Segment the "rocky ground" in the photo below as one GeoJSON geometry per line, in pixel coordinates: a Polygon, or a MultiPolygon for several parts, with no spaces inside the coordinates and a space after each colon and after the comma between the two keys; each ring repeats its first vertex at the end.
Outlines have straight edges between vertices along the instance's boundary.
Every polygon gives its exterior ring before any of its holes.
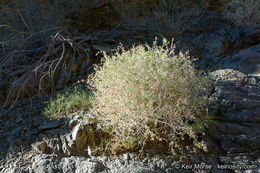
{"type": "MultiPolygon", "coordinates": [[[[82,120],[82,112],[77,112],[65,118],[53,121],[48,121],[39,116],[41,111],[44,107],[39,100],[25,100],[19,103],[11,110],[5,114],[0,115],[0,172],[87,172],[192,172],[260,172],[260,26],[254,26],[244,29],[238,28],[228,20],[214,13],[206,13],[192,28],[188,28],[176,41],[177,50],[189,50],[193,58],[197,59],[196,66],[205,72],[213,81],[212,91],[210,96],[211,108],[217,111],[216,123],[208,129],[207,134],[203,137],[206,147],[198,154],[187,153],[173,157],[165,154],[150,154],[140,157],[135,153],[127,153],[117,156],[96,156],[92,149],[95,144],[99,143],[102,135],[98,129],[98,125],[82,120]]],[[[151,41],[151,37],[145,28],[133,28],[119,25],[112,30],[94,33],[90,37],[92,50],[104,50],[108,52],[117,45],[119,41],[131,45],[140,41],[151,41]]],[[[85,115],[91,117],[90,112],[85,115]]]]}

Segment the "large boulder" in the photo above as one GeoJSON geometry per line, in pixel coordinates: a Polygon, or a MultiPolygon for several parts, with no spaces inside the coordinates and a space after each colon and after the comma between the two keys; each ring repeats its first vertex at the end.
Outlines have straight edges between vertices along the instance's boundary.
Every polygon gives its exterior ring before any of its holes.
{"type": "Polygon", "coordinates": [[[187,28],[181,37],[180,45],[177,44],[177,48],[180,47],[180,49],[187,46],[187,49],[193,57],[200,60],[199,65],[201,69],[214,69],[218,68],[218,65],[221,59],[232,52],[233,50],[238,49],[241,45],[241,31],[226,18],[221,15],[214,12],[207,12],[199,17],[196,22],[191,27],[187,28]]]}
{"type": "Polygon", "coordinates": [[[217,124],[219,131],[218,133],[212,134],[212,136],[216,136],[220,142],[223,150],[228,153],[236,153],[251,152],[256,150],[260,150],[260,140],[259,142],[260,133],[260,83],[259,79],[247,75],[241,72],[230,69],[224,69],[222,70],[218,70],[210,73],[210,77],[214,82],[214,89],[213,93],[210,98],[212,109],[218,110],[220,117],[220,119],[217,124]]]}
{"type": "Polygon", "coordinates": [[[229,68],[231,68],[247,74],[253,76],[260,77],[260,44],[257,44],[257,45],[244,49],[243,49],[232,55],[226,58],[224,65],[224,67],[229,68]]]}
{"type": "Polygon", "coordinates": [[[182,48],[185,46],[194,58],[201,60],[197,63],[201,69],[209,70],[211,71],[215,69],[224,68],[230,68],[241,71],[247,74],[253,74],[256,76],[258,72],[259,54],[260,32],[260,26],[258,25],[251,26],[247,28],[239,28],[233,24],[230,20],[219,14],[212,12],[207,12],[202,16],[201,16],[197,23],[193,24],[192,27],[186,29],[185,33],[181,36],[183,44],[178,45],[176,46],[182,48]]]}
{"type": "Polygon", "coordinates": [[[242,47],[245,48],[249,46],[255,45],[260,42],[260,25],[253,25],[247,28],[241,29],[242,31],[242,47]]]}

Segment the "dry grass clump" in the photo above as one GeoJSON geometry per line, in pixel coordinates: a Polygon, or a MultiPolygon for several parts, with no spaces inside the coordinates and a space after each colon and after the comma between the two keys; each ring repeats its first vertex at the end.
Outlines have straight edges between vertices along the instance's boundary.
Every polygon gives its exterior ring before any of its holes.
{"type": "Polygon", "coordinates": [[[223,11],[225,16],[229,18],[231,20],[237,25],[241,27],[247,27],[251,25],[258,24],[260,24],[260,1],[258,0],[233,0],[226,4],[226,5],[223,11]]]}
{"type": "Polygon", "coordinates": [[[38,45],[42,43],[46,43],[46,41],[50,41],[50,36],[53,32],[57,31],[57,27],[63,26],[65,22],[65,16],[64,10],[62,6],[62,0],[52,2],[51,0],[42,1],[28,0],[24,0],[16,1],[10,0],[0,11],[0,27],[1,41],[7,41],[11,42],[11,45],[15,46],[19,46],[24,48],[29,46],[31,48],[34,44],[38,45]]]}
{"type": "Polygon", "coordinates": [[[62,24],[61,12],[58,4],[47,1],[44,3],[40,1],[28,0],[15,1],[11,0],[3,2],[0,11],[0,46],[1,44],[0,53],[0,87],[6,88],[6,95],[0,95],[5,101],[4,106],[10,105],[10,103],[25,95],[32,96],[32,94],[35,90],[34,86],[36,85],[38,76],[42,69],[39,67],[45,58],[55,52],[49,52],[48,46],[54,39],[50,38],[61,29],[57,26],[62,24]]]}
{"type": "Polygon", "coordinates": [[[174,35],[182,33],[185,29],[198,21],[198,17],[197,19],[194,18],[203,14],[207,8],[208,4],[207,0],[145,0],[141,1],[137,0],[120,0],[118,4],[117,8],[122,18],[125,22],[134,24],[139,23],[143,23],[148,22],[149,29],[158,34],[160,34],[171,39],[174,35]]]}
{"type": "Polygon", "coordinates": [[[85,37],[72,37],[70,33],[65,28],[61,27],[64,23],[64,15],[63,0],[54,1],[50,0],[42,1],[26,0],[16,1],[10,0],[0,11],[0,82],[0,88],[6,88],[6,92],[4,94],[0,93],[0,98],[4,100],[3,107],[4,108],[10,108],[20,99],[36,96],[36,94],[49,93],[55,89],[66,85],[67,79],[69,80],[71,66],[71,62],[72,57],[88,57],[89,47],[83,44],[85,37]]]}
{"type": "Polygon", "coordinates": [[[93,85],[96,89],[95,94],[96,100],[93,107],[98,119],[103,123],[103,128],[111,133],[116,141],[125,147],[130,148],[137,146],[144,145],[148,142],[153,141],[163,141],[172,147],[186,135],[195,139],[195,133],[198,132],[191,127],[188,123],[196,122],[197,118],[205,116],[205,105],[207,101],[206,88],[209,81],[193,68],[191,62],[187,56],[183,54],[174,55],[174,45],[169,46],[165,39],[163,46],[158,46],[155,41],[153,47],[147,46],[138,46],[126,51],[122,47],[111,57],[105,54],[102,67],[96,67],[96,73],[93,79],[93,85]]]}
{"type": "Polygon", "coordinates": [[[6,54],[2,54],[0,61],[0,80],[4,79],[4,83],[7,87],[5,99],[5,103],[3,105],[4,108],[10,108],[20,99],[30,97],[30,98],[38,94],[41,96],[42,94],[49,93],[57,89],[62,89],[71,78],[71,73],[73,72],[72,65],[73,65],[71,61],[76,58],[83,58],[90,61],[89,56],[91,51],[88,45],[84,43],[85,37],[71,37],[68,32],[61,31],[56,34],[52,36],[51,42],[40,47],[36,49],[21,49],[15,50],[6,54]]]}

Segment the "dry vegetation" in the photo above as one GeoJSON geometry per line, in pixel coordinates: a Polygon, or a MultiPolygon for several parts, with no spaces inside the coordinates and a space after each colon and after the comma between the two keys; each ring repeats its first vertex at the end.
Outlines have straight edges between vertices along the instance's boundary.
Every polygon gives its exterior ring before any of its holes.
{"type": "Polygon", "coordinates": [[[66,69],[68,70],[69,66],[68,61],[71,56],[82,56],[82,54],[87,56],[89,49],[81,45],[80,42],[83,38],[78,37],[70,39],[65,37],[66,33],[60,32],[53,36],[52,41],[48,44],[43,45],[36,49],[17,49],[6,54],[3,53],[1,60],[1,71],[2,77],[7,78],[9,88],[4,106],[12,106],[18,99],[28,97],[32,97],[33,95],[47,92],[48,93],[57,87],[60,80],[68,75],[66,69]]]}
{"type": "Polygon", "coordinates": [[[53,34],[54,30],[64,25],[65,21],[64,14],[64,10],[61,4],[61,0],[52,3],[48,0],[44,3],[40,1],[26,0],[22,0],[18,1],[11,1],[3,7],[0,12],[0,27],[1,41],[8,41],[14,46],[13,49],[18,48],[33,48],[34,45],[39,46],[39,44],[43,44],[50,41],[50,35],[53,34]]]}
{"type": "Polygon", "coordinates": [[[101,121],[105,130],[110,132],[114,136],[113,140],[117,143],[124,147],[131,148],[145,144],[150,141],[163,141],[173,147],[186,135],[196,140],[196,133],[200,131],[196,131],[188,123],[196,122],[199,117],[203,119],[206,115],[207,89],[208,80],[194,69],[188,57],[181,53],[174,56],[174,46],[168,47],[168,43],[164,39],[164,46],[156,46],[156,40],[153,47],[145,46],[140,46],[134,47],[128,51],[120,47],[121,54],[118,52],[111,57],[104,54],[103,67],[96,67],[96,73],[93,79],[93,85],[96,89],[95,95],[96,99],[93,110],[97,116],[97,119],[101,121]]]}
{"type": "MultiPolygon", "coordinates": [[[[73,38],[66,30],[63,26],[67,26],[67,6],[64,4],[65,0],[55,0],[57,1],[47,0],[43,1],[25,0],[16,1],[12,0],[8,0],[1,4],[0,17],[0,43],[1,47],[0,52],[0,80],[5,82],[4,88],[7,88],[6,94],[0,93],[0,103],[8,107],[21,98],[30,97],[38,93],[43,93],[55,89],[57,81],[60,72],[66,65],[65,59],[68,54],[78,55],[80,53],[87,54],[88,50],[85,46],[80,45],[85,38],[73,38]]],[[[199,20],[199,16],[203,15],[209,5],[207,0],[189,0],[185,1],[179,0],[145,0],[141,1],[133,0],[119,0],[116,7],[124,22],[136,25],[146,23],[147,29],[165,37],[170,38],[183,32],[186,28],[191,26],[199,20]]],[[[248,26],[252,24],[259,24],[259,9],[260,5],[259,0],[234,0],[228,3],[223,13],[239,26],[248,26]]],[[[87,1],[78,1],[85,5],[87,1]]]]}
{"type": "Polygon", "coordinates": [[[53,2],[49,1],[41,2],[42,1],[24,0],[18,2],[12,1],[0,10],[0,24],[0,36],[1,34],[0,43],[1,47],[0,52],[0,79],[4,84],[6,89],[6,93],[4,96],[0,91],[0,99],[4,100],[3,107],[8,108],[12,107],[18,100],[28,97],[32,97],[37,94],[49,93],[55,89],[61,77],[67,76],[66,69],[69,69],[68,59],[72,56],[83,56],[88,57],[89,48],[85,45],[81,44],[85,37],[73,37],[63,26],[65,22],[63,8],[61,5],[62,0],[53,2]]]}
{"type": "Polygon", "coordinates": [[[260,24],[260,0],[233,0],[228,3],[227,4],[223,12],[226,17],[227,17],[237,25],[241,27],[247,27],[251,25],[260,24]]]}
{"type": "MultiPolygon", "coordinates": [[[[95,89],[95,100],[86,91],[71,91],[59,94],[48,102],[44,114],[48,116],[65,115],[75,111],[88,109],[94,101],[93,111],[98,120],[102,122],[103,128],[111,134],[115,143],[128,148],[144,145],[150,141],[164,141],[172,148],[186,135],[196,141],[196,133],[200,132],[203,128],[195,126],[198,121],[202,127],[207,114],[206,106],[207,100],[207,89],[208,80],[193,68],[192,64],[188,57],[182,53],[175,55],[173,45],[168,45],[165,40],[164,46],[153,45],[153,47],[145,46],[137,46],[128,51],[121,47],[119,51],[111,57],[104,54],[103,67],[96,67],[96,74],[93,79],[93,85],[95,89]]],[[[0,80],[5,81],[8,89],[5,98],[4,106],[11,107],[19,98],[31,97],[40,93],[49,93],[56,89],[60,77],[68,68],[68,58],[82,55],[87,56],[89,49],[84,43],[85,37],[72,37],[63,26],[66,22],[61,1],[46,1],[43,7],[40,1],[26,0],[12,1],[6,7],[1,7],[0,18],[0,46],[0,80]]],[[[151,31],[169,38],[181,33],[188,27],[197,22],[198,18],[194,18],[203,14],[208,5],[206,1],[194,0],[190,1],[172,0],[152,0],[138,1],[134,0],[125,5],[126,0],[117,6],[118,10],[126,22],[134,24],[147,22],[151,31]]]]}
{"type": "MultiPolygon", "coordinates": [[[[47,59],[51,60],[50,55],[53,55],[58,52],[52,52],[52,48],[55,38],[51,40],[51,35],[54,35],[58,30],[62,30],[57,26],[62,25],[61,17],[62,13],[59,11],[58,4],[52,4],[48,3],[44,6],[40,5],[40,1],[26,0],[22,0],[20,1],[11,1],[2,8],[0,12],[0,37],[1,35],[0,43],[1,47],[0,52],[0,80],[7,81],[6,86],[8,89],[5,98],[5,106],[9,105],[17,99],[24,97],[24,95],[29,96],[35,94],[34,87],[35,83],[37,83],[37,78],[40,79],[39,75],[43,76],[41,66],[48,62],[47,59]]],[[[53,59],[52,67],[54,65],[57,57],[53,59]]]]}
{"type": "Polygon", "coordinates": [[[147,29],[171,39],[172,37],[181,33],[187,28],[191,26],[198,21],[197,17],[203,15],[206,10],[208,6],[207,0],[190,0],[186,1],[180,0],[145,0],[141,1],[137,0],[120,0],[118,4],[117,8],[124,22],[132,24],[138,24],[149,23],[147,29]]]}

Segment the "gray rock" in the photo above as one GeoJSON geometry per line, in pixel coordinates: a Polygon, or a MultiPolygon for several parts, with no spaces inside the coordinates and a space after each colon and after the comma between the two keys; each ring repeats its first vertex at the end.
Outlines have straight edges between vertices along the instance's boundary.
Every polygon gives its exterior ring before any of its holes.
{"type": "Polygon", "coordinates": [[[80,123],[73,128],[72,133],[72,141],[75,142],[76,151],[77,153],[81,153],[85,150],[88,143],[94,146],[95,141],[94,136],[94,131],[93,131],[91,126],[89,125],[85,125],[81,123],[80,123]]]}
{"type": "Polygon", "coordinates": [[[260,127],[258,123],[247,123],[247,124],[236,122],[229,122],[223,121],[218,123],[218,126],[221,130],[221,134],[239,135],[242,134],[256,133],[260,131],[260,127]]]}
{"type": "Polygon", "coordinates": [[[93,128],[91,125],[87,124],[77,121],[73,121],[73,123],[78,122],[78,124],[76,125],[71,129],[72,126],[68,127],[64,121],[62,128],[64,128],[63,130],[55,131],[57,132],[53,134],[54,130],[50,130],[44,135],[43,139],[47,144],[48,148],[50,148],[51,153],[61,154],[65,154],[66,156],[77,155],[81,155],[85,153],[88,145],[91,146],[95,146],[95,136],[93,128]]]}
{"type": "Polygon", "coordinates": [[[253,45],[259,43],[260,39],[260,25],[253,25],[249,27],[244,29],[243,31],[244,35],[242,38],[243,42],[243,44],[246,48],[247,45],[247,47],[251,45],[253,45]]]}
{"type": "Polygon", "coordinates": [[[30,171],[32,173],[40,173],[38,172],[47,173],[58,172],[59,170],[57,166],[57,161],[52,157],[44,155],[39,155],[41,156],[36,156],[35,160],[34,161],[31,166],[30,171]]]}
{"type": "Polygon", "coordinates": [[[44,122],[46,123],[38,127],[38,130],[41,131],[48,130],[52,129],[57,128],[60,126],[60,121],[54,121],[50,122],[44,122]]]}
{"type": "Polygon", "coordinates": [[[185,43],[184,45],[180,44],[180,49],[183,49],[183,47],[188,47],[189,52],[195,57],[201,60],[197,62],[199,68],[207,70],[222,68],[231,68],[235,70],[238,70],[244,73],[250,74],[255,76],[259,76],[259,48],[260,34],[260,25],[251,26],[244,29],[240,29],[235,26],[227,19],[220,15],[211,12],[207,12],[202,16],[200,20],[189,28],[182,37],[185,43]]]}
{"type": "MultiPolygon", "coordinates": [[[[83,157],[74,156],[70,157],[64,157],[60,159],[57,155],[36,155],[33,159],[33,164],[28,168],[30,168],[30,172],[35,173],[39,171],[42,172],[46,172],[51,173],[58,172],[71,173],[69,172],[82,173],[94,173],[98,172],[117,173],[125,172],[130,173],[148,173],[152,172],[156,173],[165,172],[161,170],[155,170],[151,168],[147,167],[141,165],[141,162],[139,162],[133,161],[128,164],[126,164],[119,159],[112,159],[111,161],[103,162],[103,163],[94,159],[87,159],[83,157]]],[[[98,159],[101,160],[103,159],[98,159]]]]}
{"type": "Polygon", "coordinates": [[[238,168],[237,169],[233,169],[232,171],[237,173],[241,173],[241,172],[245,173],[249,172],[258,173],[259,171],[260,163],[258,162],[259,158],[255,159],[252,158],[249,153],[241,153],[239,154],[234,154],[220,157],[220,161],[221,161],[220,165],[231,165],[238,166],[238,168]],[[239,165],[242,168],[240,169],[239,170],[239,165]]]}
{"type": "Polygon", "coordinates": [[[227,40],[227,35],[231,34],[227,32],[228,31],[222,28],[223,29],[213,32],[209,32],[203,33],[196,37],[191,41],[192,44],[195,48],[196,49],[200,51],[202,57],[206,57],[209,56],[213,58],[219,56],[223,56],[228,51],[229,47],[226,45],[228,41],[227,40]]]}
{"type": "Polygon", "coordinates": [[[16,172],[15,168],[8,168],[10,169],[6,169],[3,173],[15,173],[16,172]]]}
{"type": "Polygon", "coordinates": [[[79,125],[79,121],[74,119],[73,119],[69,121],[68,127],[71,128],[75,127],[78,123],[79,125]]]}
{"type": "Polygon", "coordinates": [[[126,152],[123,156],[123,159],[127,161],[130,159],[130,155],[127,153],[126,152]]]}
{"type": "Polygon", "coordinates": [[[236,53],[230,57],[227,57],[225,61],[224,67],[227,68],[231,68],[247,74],[253,76],[255,76],[260,77],[260,44],[257,44],[257,45],[244,49],[241,50],[236,53]]]}
{"type": "Polygon", "coordinates": [[[228,153],[235,153],[248,152],[260,149],[260,134],[258,133],[252,134],[254,133],[251,133],[247,134],[243,134],[235,136],[233,135],[223,135],[222,138],[221,144],[223,149],[228,153]]]}
{"type": "MultiPolygon", "coordinates": [[[[250,114],[255,111],[256,115],[259,109],[255,109],[260,106],[260,96],[259,94],[260,82],[254,78],[251,78],[242,73],[231,69],[226,69],[224,70],[218,70],[210,73],[210,76],[213,81],[215,81],[214,85],[215,89],[209,100],[212,102],[212,107],[216,106],[222,112],[241,112],[240,114],[246,114],[246,112],[243,113],[240,111],[252,110],[247,113],[250,114]],[[255,82],[253,84],[251,79],[255,82]]],[[[230,113],[225,116],[232,115],[230,113]]],[[[247,116],[252,116],[251,114],[247,116]]]]}
{"type": "Polygon", "coordinates": [[[260,108],[260,84],[259,80],[253,77],[250,77],[245,74],[241,72],[230,69],[224,69],[211,72],[210,76],[214,83],[215,89],[213,93],[210,98],[210,100],[213,106],[212,109],[218,109],[221,115],[220,120],[217,124],[218,128],[220,129],[221,133],[216,133],[215,135],[219,135],[221,134],[221,138],[219,138],[222,148],[225,152],[230,153],[250,152],[256,150],[260,150],[260,108]]]}
{"type": "Polygon", "coordinates": [[[92,173],[101,172],[99,171],[103,169],[100,164],[96,161],[81,161],[75,172],[78,173],[92,173]]]}
{"type": "Polygon", "coordinates": [[[37,142],[33,144],[32,143],[32,148],[36,151],[42,153],[48,153],[47,149],[48,150],[47,144],[45,142],[41,141],[42,142],[37,142]]]}
{"type": "Polygon", "coordinates": [[[62,170],[62,172],[66,173],[70,173],[75,172],[75,171],[77,168],[76,161],[72,158],[67,158],[65,157],[64,159],[63,157],[59,163],[58,167],[62,170]]]}
{"type": "Polygon", "coordinates": [[[219,68],[217,67],[220,66],[221,59],[234,50],[238,49],[241,45],[242,41],[241,35],[241,31],[235,26],[227,19],[220,15],[212,12],[207,12],[202,16],[201,16],[197,23],[193,24],[185,33],[184,36],[182,36],[186,43],[180,47],[188,47],[188,50],[191,52],[192,56],[198,57],[200,60],[198,63],[200,68],[207,69],[207,70],[219,68]]]}
{"type": "Polygon", "coordinates": [[[223,114],[222,119],[223,121],[236,122],[238,123],[245,122],[260,123],[260,107],[256,107],[256,108],[250,110],[246,110],[241,112],[242,111],[238,112],[240,111],[234,112],[228,112],[223,114]]]}
{"type": "Polygon", "coordinates": [[[60,138],[62,151],[66,156],[70,156],[71,154],[75,152],[75,148],[74,145],[70,145],[69,147],[66,139],[63,135],[60,135],[60,138]]]}

